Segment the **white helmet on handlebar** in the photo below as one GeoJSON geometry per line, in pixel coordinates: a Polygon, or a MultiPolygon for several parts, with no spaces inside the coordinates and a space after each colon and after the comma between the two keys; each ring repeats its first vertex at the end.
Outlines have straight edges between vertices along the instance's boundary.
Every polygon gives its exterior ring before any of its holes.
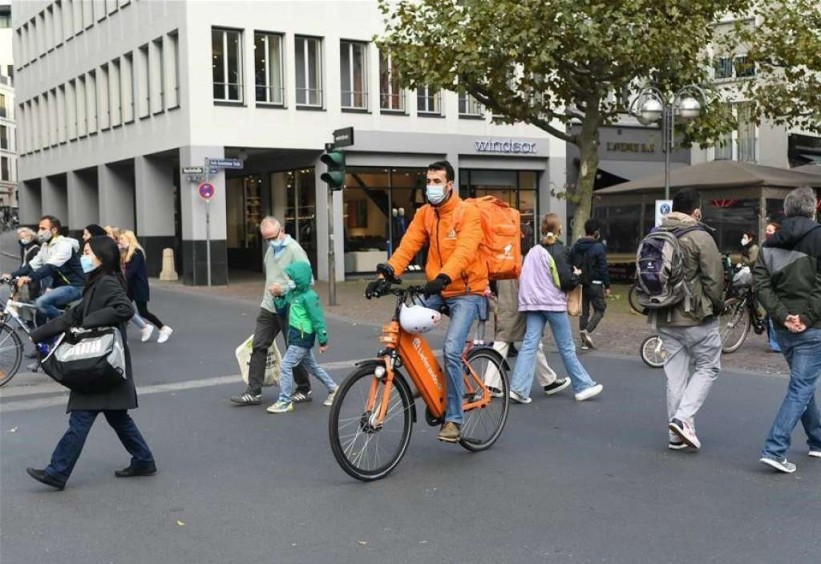
{"type": "Polygon", "coordinates": [[[406,331],[412,333],[424,333],[434,328],[439,322],[441,318],[440,313],[432,309],[419,305],[408,306],[403,304],[401,308],[399,321],[402,328],[406,331]]]}

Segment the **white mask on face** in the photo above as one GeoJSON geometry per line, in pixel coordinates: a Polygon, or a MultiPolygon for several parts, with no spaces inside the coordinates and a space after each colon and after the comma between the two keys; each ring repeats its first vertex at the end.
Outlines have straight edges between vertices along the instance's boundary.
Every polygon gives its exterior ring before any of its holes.
{"type": "Polygon", "coordinates": [[[745,236],[746,237],[742,237],[741,242],[742,246],[745,246],[749,244],[750,240],[745,236]]]}
{"type": "Polygon", "coordinates": [[[445,199],[446,194],[446,190],[445,186],[437,185],[426,185],[426,196],[428,200],[431,204],[435,206],[441,204],[445,199]]]}

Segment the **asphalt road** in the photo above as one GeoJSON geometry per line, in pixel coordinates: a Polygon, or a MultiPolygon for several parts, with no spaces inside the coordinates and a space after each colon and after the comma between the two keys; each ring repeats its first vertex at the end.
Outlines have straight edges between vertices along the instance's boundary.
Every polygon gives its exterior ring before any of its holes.
{"type": "MultiPolygon", "coordinates": [[[[491,450],[477,454],[436,441],[434,428],[417,423],[409,451],[397,469],[383,481],[365,484],[350,479],[335,463],[328,444],[324,391],[315,387],[316,400],[286,415],[268,415],[263,406],[236,408],[226,398],[242,390],[232,349],[252,331],[255,308],[246,302],[172,290],[154,290],[150,307],[176,331],[167,344],[131,342],[141,407],[132,413],[155,453],[160,473],[151,478],[115,479],[113,471],[128,464],[128,456],[103,420],[97,421],[66,490],[58,493],[29,479],[25,466],[43,466],[66,426],[65,395],[42,375],[20,375],[0,392],[0,560],[3,564],[48,563],[405,562],[817,562],[821,541],[821,461],[808,458],[800,429],[789,457],[799,465],[795,475],[777,475],[757,463],[759,450],[786,387],[784,378],[723,372],[696,423],[704,447],[699,453],[667,451],[663,372],[646,368],[639,359],[586,354],[583,362],[605,389],[600,398],[577,404],[568,391],[549,398],[535,394],[529,406],[513,406],[505,433],[491,450]]],[[[339,382],[355,360],[373,355],[376,327],[330,320],[331,350],[321,358],[339,382]]],[[[271,388],[264,393],[267,404],[275,399],[271,388]]],[[[560,365],[555,351],[550,353],[551,364],[560,365]]]]}

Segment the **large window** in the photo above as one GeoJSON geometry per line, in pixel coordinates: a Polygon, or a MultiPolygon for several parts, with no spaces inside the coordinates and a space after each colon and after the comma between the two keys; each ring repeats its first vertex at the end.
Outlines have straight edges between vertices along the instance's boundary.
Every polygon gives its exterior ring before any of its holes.
{"type": "Polygon", "coordinates": [[[322,48],[321,39],[308,37],[295,37],[296,100],[298,106],[322,107],[323,103],[322,90],[322,48]]]}
{"type": "Polygon", "coordinates": [[[714,69],[716,79],[721,79],[732,78],[733,74],[733,63],[732,58],[726,57],[716,59],[714,69]]]}
{"type": "Polygon", "coordinates": [[[405,112],[405,92],[400,86],[398,74],[390,56],[385,54],[380,54],[380,109],[387,111],[405,112]]]}
{"type": "Polygon", "coordinates": [[[7,115],[6,104],[6,97],[4,94],[0,94],[0,117],[8,117],[7,115]]]}
{"type": "Polygon", "coordinates": [[[10,161],[8,157],[0,157],[0,179],[4,181],[11,181],[10,174],[10,169],[9,165],[10,161]]]}
{"type": "Polygon", "coordinates": [[[243,101],[241,38],[241,31],[217,29],[215,27],[212,31],[212,59],[213,81],[213,96],[215,101],[230,101],[239,102],[243,101]]]}
{"type": "Polygon", "coordinates": [[[737,143],[738,153],[737,160],[742,161],[757,162],[756,153],[756,126],[753,115],[751,104],[747,103],[739,103],[736,107],[738,127],[737,132],[738,139],[737,143]]]}
{"type": "Polygon", "coordinates": [[[459,93],[458,104],[458,108],[459,116],[481,117],[483,113],[482,105],[474,97],[469,94],[463,92],[459,93]]]}
{"type": "Polygon", "coordinates": [[[278,34],[255,32],[254,37],[255,81],[256,102],[280,105],[284,105],[283,43],[282,36],[278,34]]]}
{"type": "Polygon", "coordinates": [[[349,109],[368,109],[368,94],[367,87],[368,83],[367,70],[367,43],[347,41],[341,41],[341,50],[340,54],[341,70],[341,107],[349,109]]]}
{"type": "Polygon", "coordinates": [[[417,88],[417,114],[442,115],[442,108],[441,99],[442,101],[441,91],[427,86],[417,88]]]}
{"type": "Polygon", "coordinates": [[[0,148],[8,150],[9,148],[8,127],[4,125],[0,125],[0,148]]]}

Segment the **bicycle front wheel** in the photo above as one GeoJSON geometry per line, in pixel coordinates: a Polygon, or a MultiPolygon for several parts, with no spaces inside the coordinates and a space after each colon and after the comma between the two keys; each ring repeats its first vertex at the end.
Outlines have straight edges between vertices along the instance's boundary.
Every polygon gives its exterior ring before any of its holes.
{"type": "Polygon", "coordinates": [[[641,358],[645,364],[652,368],[662,368],[666,357],[666,353],[663,348],[662,343],[662,339],[660,335],[650,335],[643,340],[640,349],[641,358]]]}
{"type": "Polygon", "coordinates": [[[19,369],[23,356],[24,346],[18,334],[7,325],[2,325],[0,328],[0,387],[9,382],[15,375],[19,369]]]}
{"type": "Polygon", "coordinates": [[[467,359],[465,379],[466,403],[471,403],[480,399],[483,394],[490,394],[490,403],[483,407],[478,407],[465,411],[461,434],[460,445],[471,451],[482,451],[493,445],[503,431],[509,411],[510,402],[508,377],[504,361],[499,353],[493,349],[477,348],[470,352],[467,359]],[[480,385],[485,382],[485,389],[480,385]]]}
{"type": "Polygon", "coordinates": [[[720,317],[720,333],[722,345],[722,352],[726,353],[730,353],[734,352],[740,348],[744,342],[750,329],[750,316],[748,312],[746,300],[735,297],[725,301],[724,308],[724,312],[720,317]]]}
{"type": "Polygon", "coordinates": [[[395,371],[384,419],[379,423],[378,414],[381,410],[387,377],[377,378],[374,373],[375,368],[385,365],[378,363],[372,363],[359,368],[349,375],[341,385],[334,400],[329,417],[329,436],[334,457],[345,472],[354,478],[364,481],[376,480],[384,477],[398,465],[408,448],[412,431],[412,398],[407,385],[399,373],[395,371]],[[368,407],[369,397],[375,398],[371,408],[368,407]]]}

